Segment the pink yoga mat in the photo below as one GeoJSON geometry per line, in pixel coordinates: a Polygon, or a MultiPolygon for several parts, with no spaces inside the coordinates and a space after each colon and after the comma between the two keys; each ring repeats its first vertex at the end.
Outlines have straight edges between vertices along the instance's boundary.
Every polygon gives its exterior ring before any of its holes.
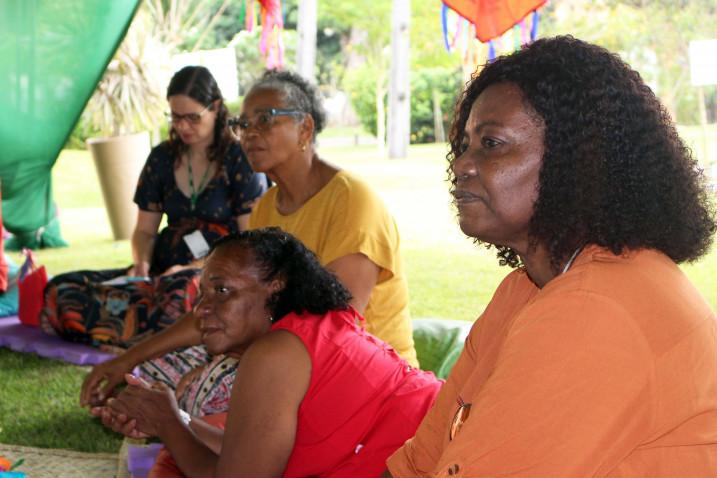
{"type": "Polygon", "coordinates": [[[30,352],[48,358],[60,360],[78,365],[96,365],[114,357],[114,354],[103,352],[93,347],[85,345],[68,342],[58,337],[46,334],[38,328],[28,327],[21,324],[16,316],[0,318],[0,347],[6,347],[18,352],[30,352]]]}

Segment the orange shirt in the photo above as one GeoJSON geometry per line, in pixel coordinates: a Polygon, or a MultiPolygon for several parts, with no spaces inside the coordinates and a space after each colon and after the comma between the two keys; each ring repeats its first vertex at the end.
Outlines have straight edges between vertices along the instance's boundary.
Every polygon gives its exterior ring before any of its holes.
{"type": "Polygon", "coordinates": [[[431,409],[412,438],[387,461],[393,477],[610,477],[717,477],[717,318],[706,302],[670,258],[653,250],[635,251],[619,256],[592,245],[580,254],[568,272],[553,279],[542,290],[535,287],[523,271],[509,273],[466,340],[465,349],[431,409]],[[452,441],[448,433],[460,400],[471,405],[470,414],[452,441]]]}

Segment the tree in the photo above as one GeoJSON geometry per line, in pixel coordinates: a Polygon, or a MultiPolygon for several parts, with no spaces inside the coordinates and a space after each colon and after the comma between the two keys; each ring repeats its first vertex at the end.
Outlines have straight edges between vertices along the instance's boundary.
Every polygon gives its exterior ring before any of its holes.
{"type": "Polygon", "coordinates": [[[349,35],[343,42],[347,68],[355,69],[362,65],[370,71],[375,81],[376,132],[379,150],[382,155],[385,149],[386,121],[386,113],[385,102],[388,86],[388,53],[387,48],[390,41],[390,22],[391,4],[390,0],[377,0],[368,4],[362,1],[352,0],[337,2],[326,0],[319,0],[319,22],[334,23],[342,33],[349,35]]]}
{"type": "MultiPolygon", "coordinates": [[[[446,110],[446,106],[452,107],[455,100],[460,91],[460,80],[452,82],[449,73],[454,72],[457,78],[461,77],[459,70],[461,60],[457,51],[447,52],[442,40],[443,36],[440,20],[441,2],[414,1],[412,3],[411,54],[412,70],[424,72],[424,76],[431,78],[445,76],[449,86],[458,83],[455,91],[446,91],[446,83],[429,82],[433,121],[432,140],[439,142],[444,142],[446,138],[445,133],[446,113],[452,113],[451,109],[446,110]]],[[[414,118],[412,112],[412,130],[418,141],[423,141],[421,131],[418,126],[418,118],[414,118]]]]}
{"type": "Polygon", "coordinates": [[[596,43],[617,52],[640,73],[661,99],[676,121],[683,123],[697,123],[696,91],[690,85],[688,48],[690,40],[714,38],[717,32],[717,4],[712,0],[605,0],[598,1],[582,0],[564,0],[560,2],[551,2],[544,12],[541,36],[570,33],[584,40],[596,43]]]}
{"type": "MultiPolygon", "coordinates": [[[[339,36],[343,54],[338,57],[346,74],[342,82],[353,99],[365,97],[368,79],[373,85],[374,97],[371,116],[375,121],[375,127],[367,128],[376,133],[381,151],[385,148],[386,100],[388,85],[390,30],[392,0],[378,0],[368,3],[358,0],[343,0],[339,2],[319,1],[319,25],[339,36]]],[[[438,67],[457,69],[461,63],[457,53],[448,54],[443,47],[440,19],[440,1],[411,0],[411,67],[413,71],[438,67]]],[[[444,103],[440,90],[434,88],[435,127],[442,124],[443,113],[440,105],[444,103]]],[[[354,106],[368,115],[367,105],[362,101],[360,106],[354,106]]],[[[323,31],[320,27],[319,40],[323,31]]]]}
{"type": "Polygon", "coordinates": [[[451,69],[457,69],[461,63],[460,55],[455,49],[452,53],[447,52],[444,45],[440,16],[442,2],[438,1],[413,0],[411,6],[412,10],[411,29],[411,69],[432,68],[441,67],[451,69]]]}

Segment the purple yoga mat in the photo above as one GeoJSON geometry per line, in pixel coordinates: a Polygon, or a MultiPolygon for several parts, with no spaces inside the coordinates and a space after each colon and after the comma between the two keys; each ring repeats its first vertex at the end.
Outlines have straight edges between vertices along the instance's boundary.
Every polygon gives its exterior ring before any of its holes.
{"type": "Polygon", "coordinates": [[[0,318],[0,347],[6,347],[18,352],[32,352],[43,357],[60,360],[78,365],[95,365],[113,358],[114,354],[101,351],[89,346],[65,341],[58,337],[46,334],[38,328],[22,325],[16,315],[11,317],[0,318]]]}
{"type": "Polygon", "coordinates": [[[151,468],[154,463],[159,452],[163,445],[160,443],[153,443],[145,446],[139,445],[129,445],[127,449],[128,453],[127,458],[127,464],[128,470],[131,474],[132,478],[146,478],[151,468]]]}

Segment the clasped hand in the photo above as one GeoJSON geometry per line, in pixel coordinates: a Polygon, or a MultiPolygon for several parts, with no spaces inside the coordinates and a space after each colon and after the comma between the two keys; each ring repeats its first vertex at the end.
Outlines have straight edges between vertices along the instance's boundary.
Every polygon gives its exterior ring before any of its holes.
{"type": "Polygon", "coordinates": [[[128,385],[116,398],[110,398],[104,406],[92,408],[90,413],[101,418],[103,424],[113,430],[131,438],[142,438],[161,435],[163,426],[178,420],[178,406],[173,392],[165,384],[158,382],[152,387],[144,381],[127,373],[125,379],[128,385]]]}

